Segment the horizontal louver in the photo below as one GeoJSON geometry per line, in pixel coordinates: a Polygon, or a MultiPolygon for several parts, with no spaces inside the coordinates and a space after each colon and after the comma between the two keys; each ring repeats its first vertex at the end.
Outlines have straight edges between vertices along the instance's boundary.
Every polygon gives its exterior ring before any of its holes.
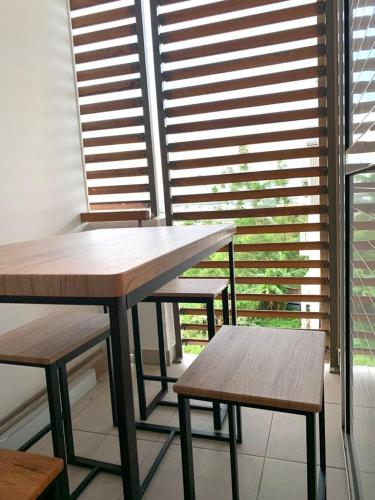
{"type": "MultiPolygon", "coordinates": [[[[152,4],[154,46],[158,48],[155,65],[159,88],[160,128],[162,132],[162,160],[169,191],[166,197],[168,222],[177,224],[208,223],[215,221],[232,221],[238,226],[235,238],[236,274],[239,323],[272,324],[275,318],[284,325],[328,329],[329,318],[327,160],[325,25],[325,2],[312,0],[280,0],[195,2],[160,0],[152,4]]],[[[224,249],[188,272],[189,276],[214,277],[229,276],[227,254],[224,249]]],[[[186,306],[182,311],[182,329],[193,332],[205,329],[204,310],[186,306]]]]}
{"type": "Polygon", "coordinates": [[[90,212],[101,211],[82,215],[83,221],[106,220],[143,220],[156,213],[155,189],[153,159],[149,114],[147,77],[145,67],[145,55],[140,3],[138,0],[123,2],[107,0],[70,0],[73,41],[81,120],[90,212]],[[116,211],[112,216],[105,211],[116,211]],[[121,215],[122,210],[128,211],[121,215]]]}

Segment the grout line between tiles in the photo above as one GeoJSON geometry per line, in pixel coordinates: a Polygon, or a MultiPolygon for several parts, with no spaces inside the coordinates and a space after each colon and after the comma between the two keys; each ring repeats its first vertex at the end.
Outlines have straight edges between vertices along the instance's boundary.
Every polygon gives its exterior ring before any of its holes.
{"type": "Polygon", "coordinates": [[[268,433],[267,441],[264,455],[263,460],[262,468],[260,477],[258,487],[256,498],[258,500],[261,488],[261,487],[263,476],[267,454],[268,448],[271,432],[274,415],[274,412],[272,412],[270,425],[268,433]]]}

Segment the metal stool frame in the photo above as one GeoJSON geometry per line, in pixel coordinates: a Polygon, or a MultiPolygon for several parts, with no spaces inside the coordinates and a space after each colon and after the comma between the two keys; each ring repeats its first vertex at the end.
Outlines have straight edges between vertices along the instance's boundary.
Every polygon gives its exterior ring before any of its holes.
{"type": "MultiPolygon", "coordinates": [[[[208,339],[211,340],[214,336],[216,331],[215,326],[215,315],[214,298],[200,297],[193,297],[181,295],[177,297],[164,296],[148,297],[142,302],[156,303],[158,344],[160,371],[160,376],[149,375],[145,375],[143,371],[142,353],[140,335],[138,311],[137,305],[132,308],[133,333],[134,341],[134,351],[136,370],[138,392],[139,410],[141,420],[146,420],[157,405],[168,406],[178,406],[177,402],[167,401],[163,401],[164,396],[168,393],[168,383],[174,383],[178,379],[173,377],[168,377],[165,353],[164,336],[164,326],[162,308],[162,303],[176,303],[178,304],[187,302],[205,304],[207,311],[207,317],[208,339]],[[145,380],[152,381],[161,381],[161,388],[148,405],[146,400],[145,385],[145,380]]],[[[213,408],[200,405],[192,405],[192,409],[207,410],[213,410],[214,430],[221,430],[222,425],[227,413],[226,405],[222,409],[218,403],[213,403],[213,408]]],[[[229,305],[228,286],[222,290],[223,324],[229,324],[229,305]]]]}
{"type": "MultiPolygon", "coordinates": [[[[315,418],[316,412],[312,412],[257,405],[241,404],[241,406],[260,409],[296,414],[305,416],[306,420],[307,471],[307,484],[308,500],[324,500],[326,497],[326,458],[325,425],[324,392],[323,390],[322,403],[322,408],[319,414],[320,471],[319,483],[317,487],[316,474],[316,439],[315,418]]],[[[183,474],[184,500],[195,500],[195,492],[193,458],[192,437],[190,411],[190,397],[180,394],[178,396],[182,464],[183,474]]],[[[194,397],[194,399],[199,399],[204,401],[228,403],[228,409],[229,433],[232,494],[232,500],[239,500],[238,468],[237,461],[237,443],[234,424],[235,414],[235,407],[238,407],[238,403],[233,401],[194,397]]]]}

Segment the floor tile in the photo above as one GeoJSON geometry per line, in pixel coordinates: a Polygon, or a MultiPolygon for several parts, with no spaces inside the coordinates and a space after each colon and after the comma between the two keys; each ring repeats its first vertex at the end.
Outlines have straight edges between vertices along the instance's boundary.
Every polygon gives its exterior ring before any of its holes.
{"type": "MultiPolygon", "coordinates": [[[[263,472],[259,493],[259,500],[306,500],[307,496],[306,471],[306,466],[300,463],[271,459],[266,459],[263,472]]],[[[345,471],[340,469],[327,468],[327,500],[348,500],[348,496],[345,471]]]]}
{"type": "MultiPolygon", "coordinates": [[[[220,452],[198,448],[194,448],[194,464],[196,487],[196,493],[198,500],[228,500],[231,496],[229,453],[220,452]]],[[[167,499],[179,500],[183,499],[180,447],[172,444],[144,496],[144,500],[167,499]]],[[[257,457],[242,455],[238,457],[239,468],[240,492],[243,498],[255,500],[260,480],[263,460],[257,457]]]]}
{"type": "MultiPolygon", "coordinates": [[[[267,450],[267,457],[271,458],[301,462],[306,462],[305,423],[305,417],[286,413],[275,412],[271,428],[271,432],[267,450]]],[[[333,467],[344,468],[345,466],[341,434],[341,409],[339,405],[331,404],[326,404],[326,445],[327,465],[333,467]]]]}
{"type": "Polygon", "coordinates": [[[329,403],[340,404],[341,400],[341,375],[334,373],[330,373],[329,364],[325,364],[324,377],[325,403],[329,403]]]}

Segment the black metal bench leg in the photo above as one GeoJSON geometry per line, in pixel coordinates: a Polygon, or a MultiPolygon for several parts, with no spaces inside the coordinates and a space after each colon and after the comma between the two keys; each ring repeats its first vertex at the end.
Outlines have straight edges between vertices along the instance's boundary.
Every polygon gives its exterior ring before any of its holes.
{"type": "Polygon", "coordinates": [[[65,500],[69,499],[69,487],[67,471],[67,465],[65,444],[63,424],[63,417],[60,397],[58,369],[56,363],[45,368],[46,377],[49,408],[51,424],[51,432],[53,445],[54,455],[64,460],[64,469],[61,474],[60,481],[60,497],[65,500]]]}
{"type": "Polygon", "coordinates": [[[316,479],[316,441],[315,418],[315,413],[306,413],[306,433],[307,455],[307,488],[308,494],[307,496],[308,500],[316,500],[317,496],[316,479]]]}
{"type": "Polygon", "coordinates": [[[111,339],[109,335],[106,340],[107,362],[108,366],[108,370],[110,390],[111,403],[112,417],[113,426],[117,428],[117,421],[118,423],[117,414],[117,410],[115,394],[115,383],[113,369],[113,359],[111,339]]]}
{"type": "MultiPolygon", "coordinates": [[[[206,305],[207,309],[207,316],[208,336],[208,340],[212,340],[216,332],[215,327],[215,316],[214,299],[207,301],[206,305]]],[[[221,415],[220,404],[215,402],[213,405],[213,414],[214,430],[221,430],[222,425],[221,422],[221,415]]]]}
{"type": "Polygon", "coordinates": [[[232,495],[232,500],[239,500],[239,493],[238,474],[237,451],[236,429],[235,426],[235,407],[232,405],[228,405],[228,415],[229,433],[230,453],[231,473],[232,495]]]}
{"type": "Polygon", "coordinates": [[[133,340],[134,342],[134,352],[136,372],[138,395],[140,418],[142,420],[147,420],[147,410],[145,388],[143,369],[142,359],[142,355],[140,337],[139,324],[138,307],[134,306],[132,309],[133,340]]]}
{"type": "Polygon", "coordinates": [[[190,403],[189,398],[179,395],[178,398],[179,415],[180,427],[181,453],[182,461],[184,496],[184,500],[195,500],[194,470],[193,463],[193,458],[192,435],[191,430],[190,407],[190,403]]]}
{"type": "MultiPolygon", "coordinates": [[[[160,369],[160,373],[161,377],[167,377],[167,371],[165,350],[164,333],[164,326],[163,317],[162,306],[161,302],[157,302],[156,305],[157,321],[158,339],[159,359],[160,369]]],[[[162,391],[168,391],[168,383],[166,379],[161,381],[162,391]]]]}
{"type": "Polygon", "coordinates": [[[63,364],[59,366],[59,378],[61,398],[63,417],[65,436],[65,441],[67,458],[67,462],[71,464],[74,461],[75,455],[73,433],[70,404],[68,381],[66,369],[66,366],[63,364]]]}
{"type": "Polygon", "coordinates": [[[229,296],[228,287],[227,287],[223,289],[222,294],[222,300],[223,320],[223,324],[225,325],[229,325],[230,321],[229,310],[229,296]]]}
{"type": "Polygon", "coordinates": [[[324,388],[323,390],[322,405],[322,409],[319,415],[319,434],[320,456],[320,471],[319,484],[318,497],[320,500],[325,499],[327,494],[326,491],[326,452],[325,429],[325,409],[324,388]]]}

